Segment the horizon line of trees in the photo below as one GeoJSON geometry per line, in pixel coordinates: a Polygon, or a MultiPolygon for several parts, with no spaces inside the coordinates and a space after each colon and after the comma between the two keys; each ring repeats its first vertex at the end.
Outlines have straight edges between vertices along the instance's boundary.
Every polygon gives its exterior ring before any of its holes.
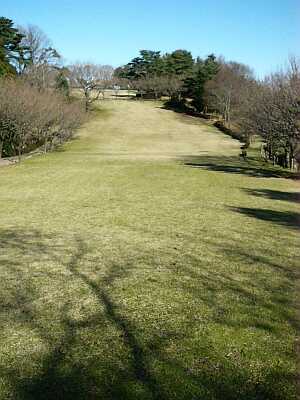
{"type": "Polygon", "coordinates": [[[171,53],[162,54],[158,51],[141,50],[139,56],[134,58],[127,64],[115,70],[115,76],[140,93],[140,97],[160,98],[167,95],[170,99],[166,104],[183,111],[205,114],[213,114],[218,120],[217,125],[243,140],[246,147],[250,145],[253,135],[259,135],[263,139],[262,154],[265,159],[283,167],[293,168],[296,162],[300,165],[300,64],[296,57],[290,57],[288,66],[283,70],[266,77],[262,80],[256,79],[252,69],[247,65],[233,61],[227,61],[222,57],[216,57],[213,53],[203,59],[199,57],[194,59],[191,53],[185,50],[177,50],[171,53]]]}
{"type": "Polygon", "coordinates": [[[159,99],[165,95],[168,99],[166,105],[183,111],[213,116],[220,127],[234,133],[248,145],[254,135],[259,135],[263,141],[262,154],[264,158],[284,167],[294,168],[295,161],[300,164],[300,63],[294,56],[290,58],[288,67],[284,70],[270,75],[263,80],[257,80],[249,66],[233,61],[229,61],[211,54],[204,58],[194,58],[189,51],[180,49],[162,55],[160,51],[141,50],[139,56],[134,58],[127,64],[114,70],[113,66],[79,62],[69,66],[64,66],[61,56],[41,29],[32,25],[25,27],[15,27],[12,20],[0,16],[0,120],[0,156],[21,154],[36,146],[43,144],[45,151],[69,138],[82,119],[83,111],[89,111],[93,102],[105,97],[105,90],[119,88],[137,90],[137,97],[159,99]],[[80,89],[83,94],[84,102],[71,95],[72,89],[80,89]],[[60,121],[68,119],[68,134],[60,121]],[[42,114],[48,114],[48,118],[42,114]]]}

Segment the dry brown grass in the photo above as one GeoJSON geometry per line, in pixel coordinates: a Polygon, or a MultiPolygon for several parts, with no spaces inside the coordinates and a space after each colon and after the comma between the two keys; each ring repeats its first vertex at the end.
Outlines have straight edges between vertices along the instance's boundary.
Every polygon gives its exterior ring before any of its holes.
{"type": "Polygon", "coordinates": [[[0,400],[192,400],[295,400],[296,357],[294,344],[298,333],[294,300],[297,292],[299,246],[297,182],[277,177],[278,172],[263,165],[238,160],[238,143],[200,122],[159,108],[158,103],[127,101],[106,101],[80,131],[78,138],[46,156],[31,158],[19,166],[0,168],[0,324],[0,400]]]}
{"type": "Polygon", "coordinates": [[[107,118],[98,118],[88,123],[88,129],[82,130],[82,138],[87,138],[89,149],[93,146],[93,151],[101,153],[101,157],[136,159],[171,159],[202,154],[231,156],[239,154],[240,142],[233,140],[220,132],[205,122],[193,117],[178,115],[171,111],[167,111],[162,108],[162,103],[148,101],[144,102],[138,101],[113,101],[99,102],[103,115],[111,116],[107,118]],[[101,136],[97,138],[97,143],[89,142],[94,132],[96,136],[98,132],[102,132],[101,136]]]}

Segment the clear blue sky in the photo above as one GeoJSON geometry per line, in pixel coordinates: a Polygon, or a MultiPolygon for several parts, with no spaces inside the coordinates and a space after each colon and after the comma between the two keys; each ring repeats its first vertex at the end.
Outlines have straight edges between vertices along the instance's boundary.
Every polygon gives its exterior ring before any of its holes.
{"type": "Polygon", "coordinates": [[[50,38],[68,62],[82,60],[119,66],[126,63],[137,54],[140,49],[160,50],[165,53],[179,48],[190,50],[194,56],[204,56],[212,52],[218,55],[224,55],[226,59],[231,59],[249,64],[260,77],[283,66],[290,54],[300,55],[300,0],[145,0],[17,0],[11,1],[1,0],[0,15],[13,19],[18,24],[25,25],[29,23],[40,26],[50,38]]]}

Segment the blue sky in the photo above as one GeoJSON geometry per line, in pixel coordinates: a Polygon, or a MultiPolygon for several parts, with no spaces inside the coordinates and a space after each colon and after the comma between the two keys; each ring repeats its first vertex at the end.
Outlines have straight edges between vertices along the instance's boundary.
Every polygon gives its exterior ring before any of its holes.
{"type": "Polygon", "coordinates": [[[239,61],[250,65],[260,77],[283,66],[290,54],[300,55],[300,0],[154,0],[150,1],[142,0],[97,0],[16,0],[12,2],[1,0],[0,15],[13,19],[18,24],[25,25],[29,23],[40,26],[51,39],[68,63],[74,61],[90,61],[118,66],[126,63],[137,54],[140,49],[160,50],[165,53],[181,48],[189,50],[196,56],[204,56],[213,52],[218,55],[224,55],[226,59],[239,61]]]}

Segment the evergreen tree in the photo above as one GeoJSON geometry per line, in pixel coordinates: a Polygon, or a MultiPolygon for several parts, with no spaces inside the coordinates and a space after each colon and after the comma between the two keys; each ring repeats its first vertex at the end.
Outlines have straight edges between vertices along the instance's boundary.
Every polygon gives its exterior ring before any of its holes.
{"type": "Polygon", "coordinates": [[[24,56],[26,49],[21,44],[22,39],[23,35],[19,33],[17,29],[13,27],[13,21],[4,17],[0,17],[0,76],[3,75],[15,74],[16,72],[15,66],[24,62],[24,56]]]}
{"type": "Polygon", "coordinates": [[[165,71],[167,74],[182,75],[188,75],[192,72],[194,64],[194,61],[191,53],[185,50],[176,50],[170,54],[166,54],[164,58],[165,66],[165,71]]]}
{"type": "Polygon", "coordinates": [[[60,70],[56,77],[55,82],[55,88],[64,95],[64,96],[69,97],[70,93],[69,83],[65,76],[64,71],[62,70],[60,70]]]}
{"type": "Polygon", "coordinates": [[[160,75],[163,71],[163,63],[162,59],[160,55],[160,51],[144,50],[140,50],[140,56],[135,58],[129,63],[122,67],[118,68],[115,73],[117,77],[126,79],[135,80],[151,76],[160,75]]]}
{"type": "Polygon", "coordinates": [[[192,105],[194,106],[197,111],[203,111],[204,107],[204,102],[205,84],[208,80],[212,79],[214,75],[218,72],[219,64],[214,54],[210,54],[205,60],[198,58],[195,67],[193,75],[185,79],[185,95],[193,99],[192,105]]]}

